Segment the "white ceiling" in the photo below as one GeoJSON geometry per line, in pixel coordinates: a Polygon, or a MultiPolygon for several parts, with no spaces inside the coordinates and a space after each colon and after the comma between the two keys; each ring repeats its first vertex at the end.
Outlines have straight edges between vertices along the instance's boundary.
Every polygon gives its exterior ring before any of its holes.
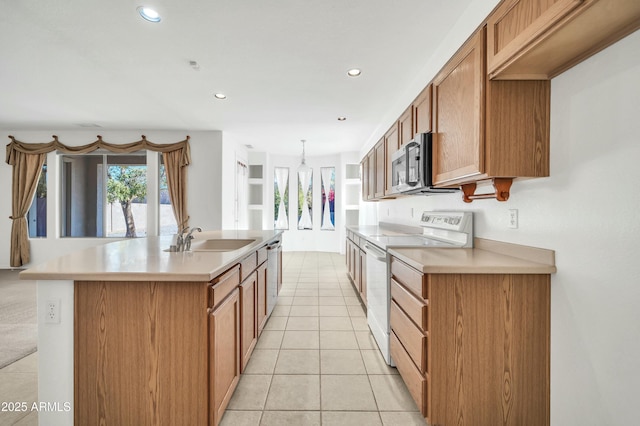
{"type": "Polygon", "coordinates": [[[359,150],[385,123],[380,122],[406,91],[459,16],[473,0],[323,0],[319,1],[297,0],[0,0],[0,130],[56,130],[79,129],[86,124],[96,124],[107,130],[221,130],[233,140],[253,145],[256,150],[282,154],[301,151],[300,139],[307,139],[307,156],[359,150]],[[157,24],[142,21],[135,8],[143,3],[160,11],[164,21],[157,24]],[[360,78],[347,77],[346,71],[354,66],[364,70],[360,78]],[[212,95],[221,91],[229,97],[221,102],[212,95]],[[193,59],[201,65],[197,72],[188,65],[193,59]],[[347,116],[346,122],[337,122],[337,116],[347,116]]]}

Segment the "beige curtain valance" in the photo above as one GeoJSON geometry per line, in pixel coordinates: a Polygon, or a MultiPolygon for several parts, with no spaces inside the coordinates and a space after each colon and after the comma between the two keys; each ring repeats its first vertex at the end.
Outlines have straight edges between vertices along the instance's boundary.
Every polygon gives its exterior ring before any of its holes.
{"type": "Polygon", "coordinates": [[[143,134],[140,141],[124,144],[112,144],[103,141],[101,136],[97,136],[98,140],[90,144],[79,146],[68,146],[59,142],[57,136],[53,135],[53,141],[48,143],[26,143],[16,140],[13,136],[9,136],[11,142],[6,147],[6,162],[13,168],[12,181],[12,217],[11,240],[10,263],[11,267],[19,267],[30,262],[30,251],[27,222],[25,217],[30,207],[47,153],[54,151],[71,154],[85,154],[101,149],[116,153],[127,153],[143,150],[148,150],[162,153],[167,174],[167,181],[172,207],[179,229],[183,229],[188,226],[189,218],[187,211],[186,189],[187,183],[186,168],[190,163],[189,135],[183,141],[170,144],[156,144],[148,141],[143,134]]]}
{"type": "Polygon", "coordinates": [[[78,146],[69,146],[61,143],[56,135],[53,135],[53,141],[46,143],[25,143],[17,140],[12,136],[8,137],[12,140],[6,147],[6,163],[10,165],[16,165],[16,152],[21,152],[27,154],[43,154],[55,151],[71,154],[84,154],[92,152],[99,149],[103,149],[117,153],[128,153],[140,150],[147,150],[164,153],[182,150],[181,158],[180,162],[183,167],[189,165],[191,160],[190,155],[189,141],[190,137],[187,135],[185,140],[170,144],[158,144],[148,141],[144,134],[140,141],[124,144],[116,144],[104,142],[99,134],[95,142],[89,144],[78,146]]]}

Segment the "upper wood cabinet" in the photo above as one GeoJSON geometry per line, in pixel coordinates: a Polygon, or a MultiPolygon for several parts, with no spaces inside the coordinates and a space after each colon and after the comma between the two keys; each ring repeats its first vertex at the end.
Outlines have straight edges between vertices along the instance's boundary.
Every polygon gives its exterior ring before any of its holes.
{"type": "Polygon", "coordinates": [[[417,133],[427,133],[432,131],[432,115],[431,111],[432,103],[432,84],[429,84],[418,96],[413,103],[413,134],[411,138],[417,133]]]}
{"type": "Polygon", "coordinates": [[[485,79],[484,28],[472,36],[436,76],[433,82],[433,163],[433,174],[434,184],[441,184],[453,183],[462,178],[473,178],[484,173],[484,111],[485,79]]]}
{"type": "Polygon", "coordinates": [[[374,146],[375,160],[374,175],[375,189],[373,194],[374,198],[382,198],[385,194],[385,184],[386,168],[385,153],[386,147],[384,137],[374,146]]]}
{"type": "Polygon", "coordinates": [[[640,0],[504,0],[490,15],[487,20],[488,52],[488,71],[491,78],[502,79],[550,79],[627,35],[640,28],[640,0]]]}
{"type": "Polygon", "coordinates": [[[397,121],[387,132],[384,137],[385,151],[385,156],[384,161],[385,165],[384,182],[384,195],[387,196],[392,194],[391,187],[392,189],[392,172],[391,159],[393,155],[399,148],[399,133],[398,131],[399,127],[397,121]]]}
{"type": "Polygon", "coordinates": [[[362,160],[360,164],[361,168],[361,190],[362,198],[365,202],[368,198],[369,179],[368,166],[368,156],[365,156],[362,160]]]}
{"type": "Polygon", "coordinates": [[[401,116],[398,121],[399,147],[401,147],[412,140],[414,136],[415,130],[414,121],[414,105],[410,105],[401,116]]]}
{"type": "Polygon", "coordinates": [[[461,185],[491,178],[538,177],[549,176],[549,138],[550,82],[546,80],[489,81],[485,69],[485,29],[481,28],[462,47],[437,75],[433,83],[433,172],[434,184],[441,187],[461,185]]]}

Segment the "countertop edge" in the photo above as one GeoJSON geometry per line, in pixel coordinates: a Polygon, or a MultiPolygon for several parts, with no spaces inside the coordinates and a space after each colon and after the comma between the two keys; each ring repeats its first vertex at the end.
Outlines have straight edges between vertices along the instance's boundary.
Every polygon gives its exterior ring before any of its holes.
{"type": "MultiPolygon", "coordinates": [[[[268,244],[283,234],[282,230],[265,230],[263,231],[245,231],[249,234],[260,232],[269,234],[257,241],[237,250],[235,254],[224,260],[212,259],[210,267],[202,267],[197,272],[169,271],[154,270],[150,267],[147,271],[115,270],[102,270],[98,269],[89,271],[67,269],[54,265],[62,259],[70,260],[74,257],[97,250],[102,251],[120,247],[126,249],[126,242],[130,240],[134,244],[149,244],[149,252],[145,259],[150,259],[158,256],[158,250],[162,252],[163,248],[156,246],[160,242],[167,242],[159,238],[154,242],[148,238],[118,241],[76,251],[20,272],[19,277],[23,280],[50,281],[110,281],[159,282],[208,282],[226,271],[251,253],[268,244]]],[[[162,256],[169,256],[169,263],[171,255],[184,261],[184,253],[163,253],[162,256]]],[[[207,261],[202,259],[194,259],[194,263],[207,261]]],[[[222,230],[218,231],[206,231],[211,233],[231,231],[222,230]]],[[[206,252],[198,252],[202,256],[206,256],[206,252]]]]}

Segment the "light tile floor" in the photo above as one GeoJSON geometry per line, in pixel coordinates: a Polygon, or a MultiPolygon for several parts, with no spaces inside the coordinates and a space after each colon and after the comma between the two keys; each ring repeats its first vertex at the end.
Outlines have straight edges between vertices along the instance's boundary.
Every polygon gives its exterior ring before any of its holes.
{"type": "Polygon", "coordinates": [[[278,302],[257,344],[246,370],[241,379],[222,420],[222,426],[283,425],[308,426],[317,425],[426,425],[396,369],[386,365],[367,326],[366,317],[356,292],[347,277],[344,256],[333,253],[303,252],[284,252],[283,257],[283,284],[278,302]]]}

